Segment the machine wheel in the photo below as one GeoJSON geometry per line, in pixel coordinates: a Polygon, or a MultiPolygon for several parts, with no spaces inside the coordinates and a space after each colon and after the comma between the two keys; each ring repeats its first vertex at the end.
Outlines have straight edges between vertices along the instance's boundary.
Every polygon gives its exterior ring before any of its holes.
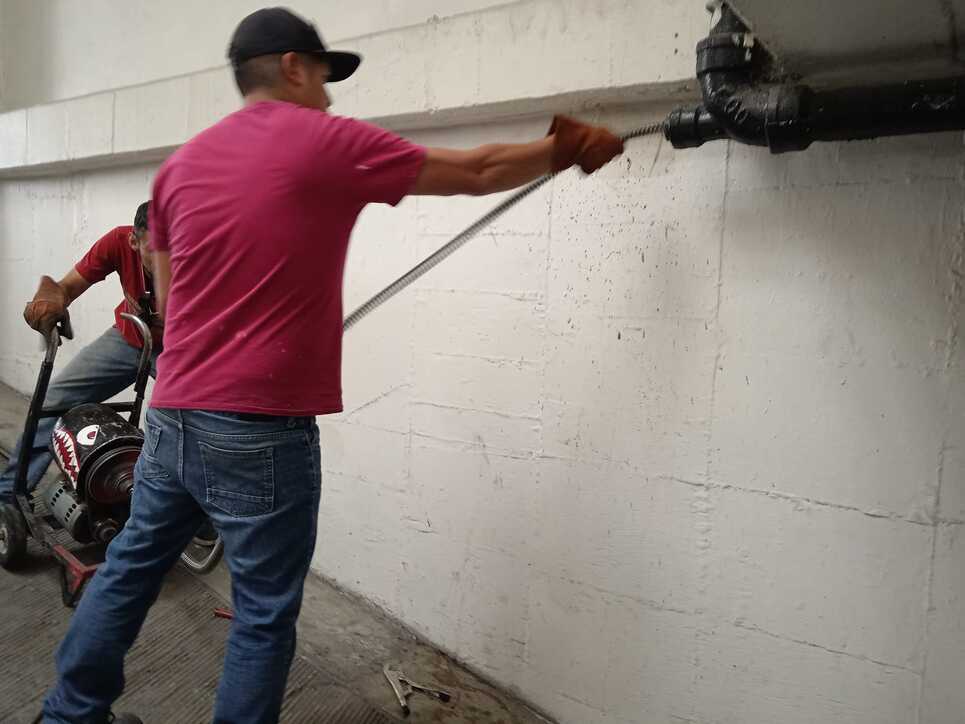
{"type": "Polygon", "coordinates": [[[27,538],[27,532],[25,522],[18,508],[10,504],[2,504],[0,508],[0,566],[6,569],[14,568],[23,558],[26,550],[27,538]]]}
{"type": "Polygon", "coordinates": [[[223,555],[223,542],[219,534],[213,546],[208,551],[206,555],[196,557],[194,553],[201,547],[192,543],[181,553],[181,561],[189,570],[196,574],[206,574],[213,570],[220,561],[223,555]]]}

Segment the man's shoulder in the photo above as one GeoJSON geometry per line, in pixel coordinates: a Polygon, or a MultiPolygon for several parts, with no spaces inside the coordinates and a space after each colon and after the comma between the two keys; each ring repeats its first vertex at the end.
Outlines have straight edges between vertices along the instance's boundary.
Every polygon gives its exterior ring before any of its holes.
{"type": "Polygon", "coordinates": [[[155,175],[154,186],[155,198],[159,191],[163,194],[167,180],[172,177],[179,178],[182,173],[192,173],[191,168],[193,164],[206,162],[213,157],[229,152],[244,142],[239,124],[245,124],[243,114],[246,109],[243,108],[226,116],[195,134],[168,156],[160,165],[155,175]]]}
{"type": "Polygon", "coordinates": [[[133,230],[133,226],[129,225],[121,225],[113,228],[106,232],[96,243],[96,245],[103,245],[111,247],[128,247],[128,239],[133,230]]]}
{"type": "Polygon", "coordinates": [[[343,116],[326,113],[321,114],[324,119],[324,123],[334,130],[341,132],[360,135],[376,135],[391,134],[391,132],[370,122],[347,116],[343,116]]]}
{"type": "Polygon", "coordinates": [[[267,121],[266,125],[272,133],[281,134],[296,143],[301,139],[317,141],[319,134],[334,134],[347,132],[365,124],[355,119],[334,115],[324,111],[288,102],[272,102],[260,107],[256,106],[245,109],[237,114],[238,122],[244,122],[249,119],[253,121],[259,117],[267,121]]]}
{"type": "Polygon", "coordinates": [[[124,256],[131,253],[135,254],[129,243],[129,237],[133,227],[129,225],[122,225],[110,229],[94,243],[87,253],[75,266],[77,270],[84,278],[93,283],[101,280],[108,274],[119,269],[124,263],[124,256]]]}
{"type": "Polygon", "coordinates": [[[206,144],[224,135],[227,128],[232,125],[238,112],[237,111],[226,116],[195,134],[168,156],[159,169],[159,173],[176,164],[180,161],[205,148],[206,144]]]}
{"type": "Polygon", "coordinates": [[[296,128],[329,130],[333,132],[385,133],[385,131],[371,123],[347,116],[342,116],[314,108],[282,101],[274,101],[247,107],[232,115],[239,123],[249,118],[253,120],[260,116],[270,118],[272,122],[287,129],[296,128]]]}
{"type": "Polygon", "coordinates": [[[114,259],[119,259],[125,254],[132,251],[129,241],[130,235],[133,231],[133,226],[127,225],[122,225],[113,228],[97,241],[95,246],[100,246],[105,256],[108,256],[114,259]]]}

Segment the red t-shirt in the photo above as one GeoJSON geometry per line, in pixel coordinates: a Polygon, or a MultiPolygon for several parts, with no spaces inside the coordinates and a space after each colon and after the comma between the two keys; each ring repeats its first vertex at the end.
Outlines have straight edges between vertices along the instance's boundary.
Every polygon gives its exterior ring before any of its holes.
{"type": "MultiPolygon", "coordinates": [[[[147,278],[140,256],[130,245],[129,240],[133,226],[119,226],[110,231],[98,240],[81,260],[75,266],[76,271],[90,284],[98,283],[114,272],[118,273],[125,299],[115,308],[115,325],[129,344],[139,350],[142,346],[142,339],[136,327],[130,322],[120,316],[123,311],[137,315],[142,313],[141,301],[145,293],[147,278]]],[[[160,349],[161,339],[161,329],[157,327],[151,329],[155,349],[160,349]]]]}
{"type": "Polygon", "coordinates": [[[172,276],[165,323],[165,347],[158,363],[158,380],[151,401],[153,407],[244,412],[281,415],[314,415],[341,411],[342,278],[350,233],[361,210],[371,201],[396,205],[411,189],[425,159],[425,149],[370,124],[279,101],[265,101],[237,111],[189,141],[163,164],[154,182],[149,224],[154,249],[169,251],[172,276]]]}

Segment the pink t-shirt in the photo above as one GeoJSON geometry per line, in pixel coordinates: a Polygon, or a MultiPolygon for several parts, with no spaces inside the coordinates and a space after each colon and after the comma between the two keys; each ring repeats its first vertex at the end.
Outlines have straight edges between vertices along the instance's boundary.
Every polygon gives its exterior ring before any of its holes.
{"type": "Polygon", "coordinates": [[[172,277],[166,312],[164,350],[158,361],[158,378],[150,405],[161,408],[200,409],[284,415],[315,415],[341,411],[342,279],[350,233],[362,208],[373,201],[396,205],[411,189],[425,159],[425,149],[369,124],[278,101],[256,103],[234,113],[189,141],[165,162],[156,176],[149,217],[153,248],[170,252],[172,277]]]}

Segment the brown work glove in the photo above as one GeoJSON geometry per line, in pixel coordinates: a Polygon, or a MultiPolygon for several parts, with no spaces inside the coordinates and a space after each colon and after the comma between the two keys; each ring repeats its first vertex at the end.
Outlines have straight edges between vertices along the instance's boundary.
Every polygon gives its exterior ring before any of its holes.
{"type": "Polygon", "coordinates": [[[69,301],[66,291],[50,277],[45,275],[41,277],[39,288],[32,301],[27,304],[24,311],[24,318],[30,327],[44,334],[48,333],[61,320],[65,318],[67,306],[69,301]]]}
{"type": "Polygon", "coordinates": [[[577,164],[587,174],[593,173],[617,156],[623,153],[624,147],[623,141],[603,127],[587,125],[567,116],[555,115],[548,134],[554,137],[554,146],[552,158],[552,169],[555,174],[577,164]]]}

